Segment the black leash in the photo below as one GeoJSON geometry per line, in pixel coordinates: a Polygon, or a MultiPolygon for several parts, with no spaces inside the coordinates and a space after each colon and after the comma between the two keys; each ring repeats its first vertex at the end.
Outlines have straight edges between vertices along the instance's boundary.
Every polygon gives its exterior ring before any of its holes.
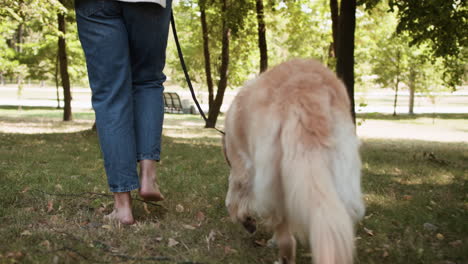
{"type": "MultiPolygon", "coordinates": [[[[173,12],[171,10],[171,25],[178,53],[183,71],[190,91],[192,96],[192,98],[195,103],[200,114],[207,124],[208,120],[199,103],[196,97],[187,69],[178,38],[173,12]]],[[[215,127],[213,128],[222,134],[225,135],[225,132],[215,127]]]]}

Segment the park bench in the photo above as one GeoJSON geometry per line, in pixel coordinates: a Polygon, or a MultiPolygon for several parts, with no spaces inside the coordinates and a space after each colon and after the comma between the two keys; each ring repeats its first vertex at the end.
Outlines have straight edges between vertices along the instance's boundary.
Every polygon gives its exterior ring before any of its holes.
{"type": "Polygon", "coordinates": [[[164,108],[166,113],[183,113],[183,108],[182,103],[178,94],[173,92],[165,92],[163,93],[164,103],[164,108]]]}

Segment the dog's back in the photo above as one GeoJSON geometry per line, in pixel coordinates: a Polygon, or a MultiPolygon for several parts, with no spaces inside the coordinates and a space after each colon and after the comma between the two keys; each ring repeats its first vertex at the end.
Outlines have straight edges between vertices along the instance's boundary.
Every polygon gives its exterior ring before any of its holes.
{"type": "Polygon", "coordinates": [[[294,252],[281,252],[282,242],[286,249],[296,242],[287,234],[294,233],[299,237],[310,242],[315,263],[352,263],[354,247],[354,237],[353,224],[364,215],[360,186],[360,162],[358,150],[358,142],[350,113],[350,105],[344,86],[332,72],[316,61],[296,59],[276,66],[243,88],[238,94],[226,116],[226,154],[232,165],[229,190],[226,201],[231,215],[241,221],[253,213],[266,220],[267,224],[275,229],[280,246],[280,259],[294,263],[294,252]]]}

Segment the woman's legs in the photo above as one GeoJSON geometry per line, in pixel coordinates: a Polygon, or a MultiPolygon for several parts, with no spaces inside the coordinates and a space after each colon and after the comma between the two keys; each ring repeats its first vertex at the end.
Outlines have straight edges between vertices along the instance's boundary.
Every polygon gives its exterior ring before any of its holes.
{"type": "Polygon", "coordinates": [[[93,92],[92,102],[96,115],[96,123],[110,190],[114,192],[115,210],[109,217],[118,219],[122,223],[130,224],[134,222],[131,210],[131,200],[130,191],[140,187],[136,170],[136,160],[140,161],[141,186],[140,193],[144,199],[163,200],[158,186],[154,184],[156,180],[156,167],[155,161],[159,161],[163,117],[164,113],[163,96],[163,83],[166,78],[163,72],[170,14],[170,1],[165,9],[156,4],[148,3],[125,3],[114,1],[76,0],[77,21],[80,39],[86,56],[90,85],[93,92]]]}
{"type": "Polygon", "coordinates": [[[96,116],[96,124],[109,186],[114,195],[115,203],[115,211],[109,216],[117,219],[123,223],[130,224],[134,222],[131,210],[130,191],[140,187],[136,167],[136,145],[134,123],[134,102],[132,98],[132,79],[130,53],[127,30],[122,15],[122,9],[117,1],[77,0],[76,5],[77,21],[79,35],[86,58],[90,84],[92,91],[92,103],[96,116]]]}
{"type": "Polygon", "coordinates": [[[140,194],[143,198],[151,200],[162,200],[163,198],[156,183],[156,161],[160,161],[161,137],[164,113],[163,84],[166,78],[163,72],[164,67],[171,9],[171,1],[168,1],[166,8],[152,3],[122,3],[123,14],[129,36],[129,43],[131,59],[134,113],[137,154],[137,158],[140,162],[140,179],[141,183],[140,194]]]}

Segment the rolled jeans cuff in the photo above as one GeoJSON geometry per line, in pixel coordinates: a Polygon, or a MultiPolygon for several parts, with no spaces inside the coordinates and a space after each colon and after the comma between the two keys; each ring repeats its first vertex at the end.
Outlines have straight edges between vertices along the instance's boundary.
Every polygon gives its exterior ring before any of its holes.
{"type": "Polygon", "coordinates": [[[131,185],[130,187],[114,188],[110,188],[110,191],[114,193],[125,192],[127,192],[141,188],[139,184],[134,184],[136,185],[131,185]]]}
{"type": "Polygon", "coordinates": [[[137,159],[138,161],[145,160],[151,160],[160,161],[160,155],[158,154],[137,154],[137,159]]]}

